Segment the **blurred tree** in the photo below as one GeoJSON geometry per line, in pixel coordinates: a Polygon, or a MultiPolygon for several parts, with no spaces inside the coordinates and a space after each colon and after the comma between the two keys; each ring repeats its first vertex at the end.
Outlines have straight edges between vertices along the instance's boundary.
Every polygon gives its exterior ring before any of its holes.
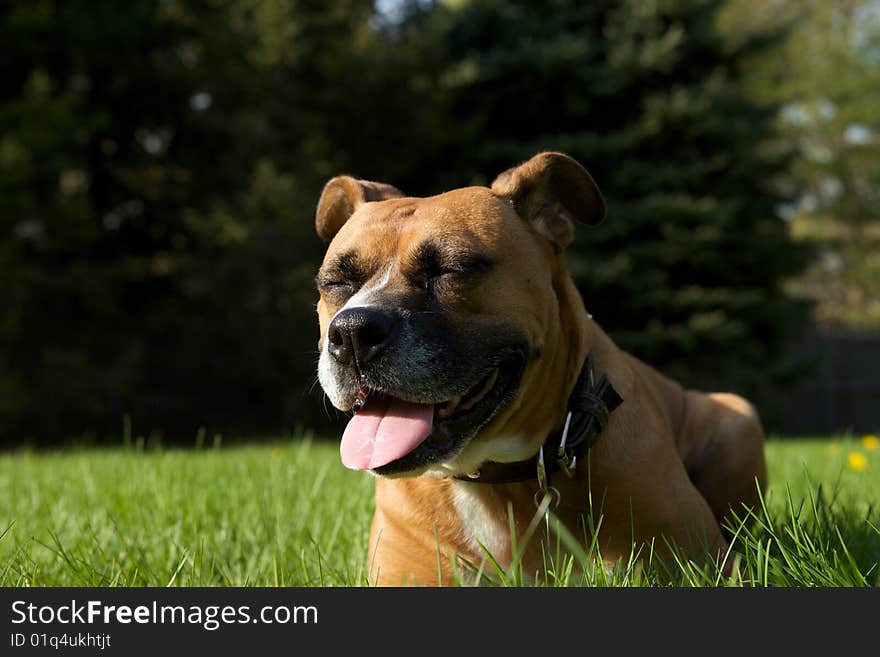
{"type": "MultiPolygon", "coordinates": [[[[138,350],[127,344],[130,334],[119,325],[130,324],[118,307],[136,305],[138,293],[126,294],[127,283],[144,288],[151,282],[148,275],[127,273],[137,265],[146,273],[150,247],[120,259],[117,252],[145,231],[152,208],[133,190],[136,169],[151,166],[147,145],[157,152],[167,145],[160,134],[149,131],[160,123],[158,95],[152,87],[137,96],[132,92],[147,83],[157,63],[142,56],[156,49],[157,34],[150,18],[153,3],[134,2],[125,15],[91,3],[11,2],[2,4],[0,74],[0,178],[3,198],[1,279],[6,295],[0,338],[0,380],[5,384],[0,417],[0,435],[8,439],[62,432],[72,418],[90,418],[112,406],[130,386],[138,350]],[[143,123],[129,124],[133,108],[143,115],[143,123]]],[[[157,179],[164,171],[151,170],[157,179]]],[[[162,36],[174,40],[173,32],[162,36]]]]}
{"type": "Polygon", "coordinates": [[[773,25],[787,25],[787,35],[766,56],[755,58],[748,63],[750,92],[758,101],[779,105],[778,125],[781,133],[797,148],[787,183],[794,197],[786,209],[796,237],[818,243],[820,256],[795,288],[817,302],[816,317],[827,326],[880,327],[880,260],[876,256],[880,242],[880,111],[880,4],[875,0],[802,0],[798,2],[734,0],[723,10],[721,26],[735,43],[773,25]]]}
{"type": "Polygon", "coordinates": [[[581,160],[595,176],[609,203],[609,218],[599,230],[581,229],[570,254],[571,267],[589,309],[620,345],[689,385],[740,390],[768,404],[772,387],[790,380],[798,368],[785,354],[786,337],[804,316],[803,307],[780,293],[782,282],[802,269],[806,254],[792,243],[777,210],[786,199],[775,185],[787,166],[788,154],[774,135],[775,107],[758,105],[746,94],[740,64],[773,41],[774,35],[755,35],[731,48],[714,25],[719,2],[707,0],[602,0],[588,3],[566,0],[543,3],[502,0],[475,0],[454,4],[439,14],[434,26],[455,56],[443,79],[454,99],[456,136],[462,147],[453,169],[476,182],[489,182],[491,176],[543,149],[563,150],[581,160]]]}
{"type": "Polygon", "coordinates": [[[371,7],[363,3],[234,2],[134,0],[121,11],[117,3],[7,1],[0,9],[0,193],[2,199],[0,273],[6,301],[0,325],[0,440],[59,438],[90,428],[117,433],[124,415],[131,414],[136,429],[181,432],[188,440],[200,424],[223,431],[273,429],[308,421],[315,404],[303,394],[313,379],[315,329],[311,282],[320,248],[311,221],[315,200],[335,154],[328,117],[342,92],[331,95],[346,57],[356,57],[357,32],[366,33],[371,7]]]}
{"type": "MultiPolygon", "coordinates": [[[[877,109],[880,105],[880,4],[874,0],[841,0],[831,3],[818,0],[804,0],[796,3],[781,3],[776,12],[763,17],[773,24],[791,24],[787,38],[778,43],[769,57],[751,62],[750,86],[758,98],[781,104],[780,123],[799,147],[800,155],[794,172],[804,183],[799,200],[801,210],[825,212],[855,229],[880,218],[880,208],[877,203],[880,186],[880,150],[876,145],[880,119],[877,109]]],[[[724,30],[740,40],[767,26],[756,26],[765,4],[752,0],[735,0],[724,10],[724,30]]]]}
{"type": "Polygon", "coordinates": [[[750,392],[786,373],[780,346],[800,308],[778,294],[779,283],[803,261],[773,210],[784,199],[771,188],[787,159],[772,137],[773,107],[760,107],[745,97],[738,64],[758,47],[754,38],[727,50],[713,27],[716,3],[697,0],[505,2],[489,0],[437,4],[418,0],[382,3],[382,12],[362,0],[133,0],[124,6],[103,0],[9,0],[0,5],[0,278],[5,302],[0,321],[0,442],[73,436],[87,429],[113,436],[129,414],[138,433],[158,429],[188,441],[197,428],[252,434],[297,425],[320,426],[327,421],[317,390],[311,398],[317,338],[312,279],[323,249],[313,232],[313,212],[322,184],[341,172],[394,183],[412,194],[427,194],[471,182],[489,182],[495,174],[541,149],[567,150],[590,168],[611,201],[606,226],[580,232],[571,263],[589,308],[622,345],[690,384],[729,385],[750,392]]]}

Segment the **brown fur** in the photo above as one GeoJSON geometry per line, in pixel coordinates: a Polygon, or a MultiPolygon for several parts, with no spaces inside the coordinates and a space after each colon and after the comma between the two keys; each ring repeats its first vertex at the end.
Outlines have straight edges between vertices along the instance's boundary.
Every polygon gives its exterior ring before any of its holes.
{"type": "MultiPolygon", "coordinates": [[[[317,222],[322,236],[332,241],[327,254],[355,251],[367,259],[371,278],[380,276],[389,262],[394,264],[384,295],[393,303],[408,304],[413,293],[407,278],[408,257],[428,235],[452,251],[478,247],[489,251],[495,266],[477,284],[459,283],[444,292],[443,307],[453,320],[478,332],[502,317],[517,324],[542,351],[542,357],[528,365],[517,399],[478,434],[471,446],[506,444],[522,460],[535,454],[548,434],[562,425],[568,396],[587,353],[592,352],[597,372],[607,374],[624,400],[590,453],[589,471],[583,463],[572,480],[558,473],[553,480],[562,495],[557,515],[578,536],[591,497],[597,521],[601,503],[602,523],[598,539],[603,557],[610,562],[653,540],[658,557],[669,556],[666,540],[697,559],[709,552],[719,554],[727,547],[719,523],[729,510],[756,502],[756,481],[765,484],[762,428],[750,403],[735,395],[689,391],[618,348],[596,322],[589,319],[568,271],[562,251],[569,241],[573,218],[595,223],[604,215],[604,204],[592,180],[581,177],[569,157],[543,153],[521,167],[504,173],[492,188],[470,187],[427,198],[406,198],[390,186],[368,188],[384,192],[371,202],[360,190],[369,184],[342,176],[328,183],[317,222]]],[[[451,583],[456,558],[478,563],[482,559],[456,504],[456,487],[464,487],[496,536],[508,536],[510,506],[519,536],[533,519],[536,482],[492,486],[431,476],[377,479],[375,512],[370,539],[371,573],[380,585],[451,583]]],[[[318,305],[322,336],[340,303],[323,296],[318,305]]],[[[522,561],[527,574],[540,570],[540,542],[534,539],[522,561]]],[[[494,557],[509,563],[513,550],[508,541],[494,557]]]]}

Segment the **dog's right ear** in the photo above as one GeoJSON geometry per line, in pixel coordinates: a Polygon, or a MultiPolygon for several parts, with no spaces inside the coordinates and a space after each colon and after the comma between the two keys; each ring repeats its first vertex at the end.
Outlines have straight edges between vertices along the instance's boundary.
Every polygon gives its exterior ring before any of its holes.
{"type": "Polygon", "coordinates": [[[326,241],[330,241],[354,212],[359,205],[366,202],[379,201],[403,196],[402,192],[396,188],[387,184],[356,179],[349,176],[338,176],[333,178],[325,185],[318,204],[316,214],[316,229],[319,236],[326,241]]]}

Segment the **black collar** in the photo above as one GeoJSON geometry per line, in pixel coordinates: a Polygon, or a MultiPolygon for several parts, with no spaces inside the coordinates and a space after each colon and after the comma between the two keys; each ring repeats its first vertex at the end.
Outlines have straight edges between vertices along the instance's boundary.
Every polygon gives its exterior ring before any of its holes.
{"type": "Polygon", "coordinates": [[[565,423],[562,429],[549,435],[536,455],[527,460],[511,463],[486,462],[473,474],[455,476],[456,479],[477,483],[499,484],[520,482],[542,477],[538,470],[545,469],[547,477],[554,471],[558,469],[573,477],[577,459],[594,445],[599,435],[605,429],[611,413],[624,401],[612,386],[607,376],[603,374],[596,384],[594,375],[592,354],[588,354],[578,379],[569,398],[565,423]]]}

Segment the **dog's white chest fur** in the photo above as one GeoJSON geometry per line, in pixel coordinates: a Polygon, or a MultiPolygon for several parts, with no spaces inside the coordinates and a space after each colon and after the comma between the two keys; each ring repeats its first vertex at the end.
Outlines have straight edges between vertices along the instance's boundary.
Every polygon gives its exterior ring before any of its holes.
{"type": "Polygon", "coordinates": [[[484,554],[483,547],[502,563],[508,559],[510,554],[510,538],[503,525],[487,506],[484,496],[478,488],[482,484],[474,484],[463,482],[455,482],[452,487],[454,504],[461,523],[461,531],[478,564],[484,554]]]}

